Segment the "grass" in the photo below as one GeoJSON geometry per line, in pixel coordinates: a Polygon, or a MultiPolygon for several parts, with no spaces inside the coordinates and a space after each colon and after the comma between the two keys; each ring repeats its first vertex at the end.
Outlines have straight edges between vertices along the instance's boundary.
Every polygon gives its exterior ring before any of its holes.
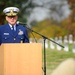
{"type": "MultiPolygon", "coordinates": [[[[50,48],[46,49],[46,75],[50,75],[57,66],[63,61],[69,58],[75,58],[75,53],[72,53],[72,45],[68,46],[70,47],[68,52],[66,52],[62,49],[61,51],[56,50],[58,49],[51,50],[50,48]]],[[[44,62],[44,57],[43,60],[44,62]]],[[[43,52],[44,54],[44,51],[43,52]]]]}

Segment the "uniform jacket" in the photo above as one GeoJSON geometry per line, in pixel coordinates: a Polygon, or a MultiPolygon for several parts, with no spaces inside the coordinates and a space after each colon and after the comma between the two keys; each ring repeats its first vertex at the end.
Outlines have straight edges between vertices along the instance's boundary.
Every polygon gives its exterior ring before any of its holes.
{"type": "Polygon", "coordinates": [[[25,27],[21,25],[17,24],[16,27],[16,31],[13,33],[9,25],[7,24],[0,26],[0,44],[3,43],[18,43],[22,42],[25,43],[29,43],[29,40],[27,31],[25,27]]]}

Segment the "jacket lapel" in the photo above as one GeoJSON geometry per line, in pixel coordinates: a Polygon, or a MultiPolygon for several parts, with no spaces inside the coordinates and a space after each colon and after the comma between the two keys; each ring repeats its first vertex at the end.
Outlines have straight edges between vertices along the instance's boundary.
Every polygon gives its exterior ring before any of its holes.
{"type": "Polygon", "coordinates": [[[10,33],[9,34],[13,36],[12,30],[11,29],[9,25],[7,23],[6,27],[6,31],[10,33]]]}

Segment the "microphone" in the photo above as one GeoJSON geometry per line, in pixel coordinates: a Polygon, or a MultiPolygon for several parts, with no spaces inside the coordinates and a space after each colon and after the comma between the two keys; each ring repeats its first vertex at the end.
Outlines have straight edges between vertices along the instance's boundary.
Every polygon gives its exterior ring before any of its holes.
{"type": "Polygon", "coordinates": [[[22,22],[17,21],[17,24],[26,25],[28,25],[22,22]]]}
{"type": "Polygon", "coordinates": [[[29,30],[30,30],[36,42],[38,41],[35,39],[35,37],[32,32],[33,32],[43,37],[45,41],[45,39],[47,39],[51,41],[64,48],[65,47],[60,44],[54,41],[43,35],[37,32],[26,26],[27,24],[17,21],[17,24],[20,24],[27,28],[29,30]]]}

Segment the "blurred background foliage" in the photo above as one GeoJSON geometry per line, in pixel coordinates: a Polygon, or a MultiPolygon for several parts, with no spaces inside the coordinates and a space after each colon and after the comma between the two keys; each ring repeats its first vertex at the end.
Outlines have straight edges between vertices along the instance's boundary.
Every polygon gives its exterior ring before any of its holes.
{"type": "MultiPolygon", "coordinates": [[[[62,25],[57,25],[53,23],[49,20],[46,20],[39,23],[36,23],[36,26],[33,27],[33,30],[35,30],[42,34],[46,36],[48,36],[48,38],[53,37],[54,39],[57,35],[58,38],[61,34],[63,37],[67,34],[68,34],[68,30],[67,32],[65,28],[62,27],[65,27],[61,24],[62,25]]],[[[36,34],[35,34],[38,38],[40,36],[36,34]]]]}
{"type": "MultiPolygon", "coordinates": [[[[75,12],[75,8],[74,4],[75,6],[75,1],[73,0],[67,0],[67,1],[70,6],[69,10],[70,9],[72,11],[68,17],[63,20],[59,22],[56,21],[50,18],[44,20],[37,22],[39,21],[34,21],[30,23],[29,24],[32,29],[48,37],[48,38],[52,37],[53,38],[57,36],[57,37],[62,36],[62,37],[66,35],[72,34],[74,37],[75,40],[75,19],[74,21],[75,14],[74,14],[75,12]]],[[[28,11],[30,7],[32,9],[36,6],[38,6],[34,4],[33,6],[32,1],[33,0],[7,0],[9,1],[4,0],[0,0],[0,25],[2,25],[7,22],[5,20],[5,15],[3,13],[3,9],[10,6],[15,6],[19,8],[20,10],[19,16],[19,20],[22,22],[27,23],[28,19],[28,15],[29,16],[31,12],[28,11]]],[[[35,38],[40,38],[40,36],[34,33],[34,35],[37,37],[35,38]]],[[[29,33],[29,37],[30,37],[34,38],[33,37],[31,33],[30,31],[29,33]]],[[[41,16],[41,13],[40,14],[41,16]]]]}

